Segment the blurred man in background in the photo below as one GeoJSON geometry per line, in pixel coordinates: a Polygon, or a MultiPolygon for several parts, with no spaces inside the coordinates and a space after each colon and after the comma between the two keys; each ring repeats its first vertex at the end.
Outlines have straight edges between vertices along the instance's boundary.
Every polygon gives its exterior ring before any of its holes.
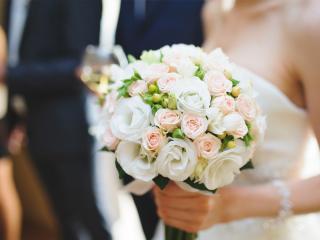
{"type": "Polygon", "coordinates": [[[92,140],[88,133],[88,126],[85,113],[85,104],[84,91],[75,73],[80,64],[83,51],[88,44],[98,44],[100,27],[101,9],[101,0],[10,0],[7,7],[7,26],[9,42],[9,66],[7,70],[6,80],[10,90],[10,94],[15,101],[17,96],[22,97],[25,101],[26,122],[28,142],[28,147],[33,161],[52,201],[54,209],[61,227],[63,238],[67,240],[80,239],[88,239],[101,240],[110,239],[110,235],[106,230],[104,222],[96,206],[92,181],[92,140]]]}
{"type": "Polygon", "coordinates": [[[12,170],[12,164],[8,157],[7,143],[8,137],[8,132],[6,120],[4,117],[6,113],[6,88],[4,84],[4,75],[6,63],[6,49],[5,36],[2,28],[0,26],[0,239],[11,240],[20,240],[21,216],[21,210],[20,205],[14,183],[13,179],[12,170]]]}
{"type": "MultiPolygon", "coordinates": [[[[116,39],[116,44],[122,45],[126,53],[139,57],[143,50],[153,49],[157,49],[165,45],[177,43],[193,44],[201,46],[203,37],[201,19],[201,12],[204,1],[202,0],[138,0],[122,0],[116,39]]],[[[146,237],[149,240],[153,236],[158,220],[151,193],[149,193],[141,197],[134,197],[146,237]]]]}

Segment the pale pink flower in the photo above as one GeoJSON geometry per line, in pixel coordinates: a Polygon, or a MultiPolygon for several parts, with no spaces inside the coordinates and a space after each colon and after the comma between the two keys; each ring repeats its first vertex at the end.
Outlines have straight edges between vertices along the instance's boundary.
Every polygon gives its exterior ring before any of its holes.
{"type": "Polygon", "coordinates": [[[181,114],[179,111],[175,110],[164,109],[160,109],[156,112],[154,120],[154,124],[160,128],[165,130],[169,132],[174,130],[175,129],[180,125],[181,121],[181,114]]]}
{"type": "Polygon", "coordinates": [[[198,138],[195,139],[194,143],[196,147],[197,151],[199,157],[202,157],[206,159],[212,159],[218,154],[221,147],[221,140],[213,135],[209,133],[198,137],[198,138]]]}
{"type": "Polygon", "coordinates": [[[254,120],[257,115],[257,107],[253,99],[247,95],[243,94],[240,94],[236,101],[236,107],[238,112],[242,115],[245,120],[250,121],[254,120]]]}
{"type": "Polygon", "coordinates": [[[227,95],[223,95],[223,96],[216,97],[212,102],[212,106],[218,108],[223,114],[227,114],[231,112],[235,111],[235,101],[233,97],[227,95]]]}
{"type": "Polygon", "coordinates": [[[102,142],[108,149],[109,150],[114,151],[112,150],[116,150],[116,148],[118,145],[120,141],[120,140],[113,135],[110,128],[107,128],[107,129],[103,135],[102,138],[102,142]]]}
{"type": "Polygon", "coordinates": [[[142,93],[145,93],[147,90],[147,86],[146,82],[142,80],[139,80],[134,82],[129,86],[128,91],[129,95],[132,96],[136,96],[142,93]]]}
{"type": "Polygon", "coordinates": [[[168,74],[164,74],[157,82],[158,86],[160,91],[166,93],[170,92],[173,86],[177,81],[180,77],[178,74],[174,73],[166,73],[168,74]]]}
{"type": "Polygon", "coordinates": [[[165,137],[159,128],[155,127],[149,127],[144,134],[142,140],[142,146],[148,151],[154,152],[158,152],[165,142],[165,137]]]}
{"type": "Polygon", "coordinates": [[[204,78],[204,81],[207,83],[210,94],[214,96],[219,96],[224,95],[232,90],[232,82],[228,79],[225,76],[221,71],[212,70],[208,72],[207,72],[204,78]]]}
{"type": "Polygon", "coordinates": [[[194,139],[201,135],[207,130],[208,126],[208,122],[206,118],[192,114],[184,114],[182,119],[181,128],[185,135],[190,138],[193,139],[194,139]]]}

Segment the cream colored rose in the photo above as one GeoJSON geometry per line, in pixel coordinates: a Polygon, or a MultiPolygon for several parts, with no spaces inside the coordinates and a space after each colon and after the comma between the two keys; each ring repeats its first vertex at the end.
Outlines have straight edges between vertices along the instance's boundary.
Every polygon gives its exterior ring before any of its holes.
{"type": "Polygon", "coordinates": [[[207,72],[204,78],[204,81],[207,83],[209,91],[212,96],[219,96],[224,95],[232,90],[232,82],[228,79],[225,76],[221,71],[212,70],[208,72],[207,72]]]}
{"type": "Polygon", "coordinates": [[[237,99],[236,102],[236,107],[238,112],[242,115],[245,120],[250,121],[254,120],[256,118],[257,114],[257,107],[255,101],[250,97],[244,94],[240,94],[237,99]]]}
{"type": "Polygon", "coordinates": [[[177,101],[177,106],[179,110],[183,112],[196,114],[205,116],[206,111],[210,105],[211,97],[206,84],[197,77],[194,77],[189,79],[182,79],[176,82],[173,88],[173,92],[176,97],[177,101]]]}
{"type": "Polygon", "coordinates": [[[132,142],[125,141],[121,141],[118,146],[116,152],[116,158],[118,162],[125,172],[129,175],[136,179],[141,180],[146,182],[150,181],[158,175],[155,165],[154,161],[150,155],[142,148],[140,144],[132,142]]]}
{"type": "Polygon", "coordinates": [[[215,134],[220,135],[224,133],[226,129],[225,128],[223,125],[223,119],[224,115],[223,114],[219,109],[215,107],[212,107],[207,110],[208,123],[209,121],[208,130],[211,132],[215,134]]]}
{"type": "Polygon", "coordinates": [[[161,92],[167,93],[171,92],[172,89],[177,80],[180,79],[180,75],[179,75],[175,73],[166,73],[168,74],[164,74],[157,82],[158,87],[161,92]]]}
{"type": "Polygon", "coordinates": [[[180,125],[181,121],[181,114],[179,111],[175,110],[163,109],[161,109],[157,111],[154,118],[154,124],[160,128],[165,130],[166,131],[170,132],[177,128],[180,125]]]}
{"type": "Polygon", "coordinates": [[[194,172],[197,161],[197,156],[195,148],[192,142],[188,140],[175,139],[171,139],[171,141],[162,148],[156,160],[156,166],[158,171],[162,176],[167,177],[174,181],[183,181],[187,179],[194,172]]]}
{"type": "Polygon", "coordinates": [[[231,112],[235,111],[235,101],[233,97],[226,95],[222,95],[224,96],[221,96],[214,98],[211,105],[214,107],[218,108],[223,114],[227,114],[231,112]]]}
{"type": "Polygon", "coordinates": [[[182,130],[184,134],[188,137],[192,139],[194,139],[201,135],[207,130],[208,126],[208,122],[206,118],[192,114],[184,114],[182,118],[181,127],[182,130]]]}
{"type": "Polygon", "coordinates": [[[141,80],[138,80],[134,82],[129,86],[128,91],[129,95],[132,96],[136,96],[146,92],[147,90],[147,85],[145,81],[141,80]]]}
{"type": "Polygon", "coordinates": [[[218,154],[221,147],[221,140],[213,135],[209,133],[198,137],[198,138],[195,139],[194,143],[196,147],[199,158],[200,157],[207,159],[212,159],[218,154]]]}
{"type": "Polygon", "coordinates": [[[149,127],[151,121],[150,121],[152,114],[150,105],[145,104],[139,96],[134,97],[122,99],[118,102],[116,110],[113,115],[110,122],[110,127],[113,134],[115,136],[121,140],[124,140],[136,142],[140,140],[146,128],[149,127]]]}
{"type": "Polygon", "coordinates": [[[235,137],[236,138],[241,138],[245,136],[248,132],[248,129],[246,125],[245,121],[242,116],[238,113],[231,113],[227,115],[226,115],[223,120],[223,125],[227,133],[235,137]]]}
{"type": "Polygon", "coordinates": [[[149,127],[144,134],[142,140],[142,146],[148,151],[155,153],[157,153],[161,147],[162,147],[165,142],[165,137],[159,128],[155,127],[149,127]]]}
{"type": "Polygon", "coordinates": [[[236,175],[240,173],[240,169],[242,166],[243,160],[241,154],[237,153],[237,152],[232,150],[228,150],[220,153],[213,159],[209,161],[207,166],[200,178],[200,182],[204,184],[208,189],[213,190],[231,184],[234,180],[236,175]]]}
{"type": "Polygon", "coordinates": [[[160,63],[158,64],[151,64],[148,68],[148,70],[144,77],[145,80],[150,83],[156,81],[162,77],[164,75],[168,73],[169,73],[169,66],[168,66],[165,64],[160,63]]]}

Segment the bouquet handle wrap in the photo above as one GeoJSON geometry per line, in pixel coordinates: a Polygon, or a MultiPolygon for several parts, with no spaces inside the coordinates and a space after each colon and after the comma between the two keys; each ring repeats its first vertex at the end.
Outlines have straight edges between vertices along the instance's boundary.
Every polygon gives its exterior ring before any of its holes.
{"type": "Polygon", "coordinates": [[[185,231],[179,229],[166,225],[165,226],[165,240],[196,240],[198,236],[198,234],[196,233],[189,233],[185,231]]]}

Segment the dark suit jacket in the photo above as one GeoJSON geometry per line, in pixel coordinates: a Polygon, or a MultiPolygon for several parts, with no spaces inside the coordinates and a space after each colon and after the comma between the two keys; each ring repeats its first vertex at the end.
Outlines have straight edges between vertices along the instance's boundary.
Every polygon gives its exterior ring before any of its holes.
{"type": "Polygon", "coordinates": [[[120,15],[117,33],[116,42],[124,47],[125,52],[135,56],[139,56],[143,50],[156,49],[168,44],[180,43],[200,45],[202,44],[203,38],[201,18],[201,12],[204,2],[203,0],[147,0],[146,14],[144,19],[136,18],[134,12],[134,0],[122,0],[121,10],[120,15]]]}
{"type": "Polygon", "coordinates": [[[37,155],[67,154],[87,150],[91,140],[88,134],[83,89],[80,82],[75,76],[75,70],[80,64],[82,55],[86,46],[90,44],[98,45],[102,5],[101,0],[31,0],[28,15],[20,49],[20,62],[18,66],[8,68],[7,80],[11,94],[19,94],[25,97],[28,109],[27,122],[30,150],[37,155]]]}

